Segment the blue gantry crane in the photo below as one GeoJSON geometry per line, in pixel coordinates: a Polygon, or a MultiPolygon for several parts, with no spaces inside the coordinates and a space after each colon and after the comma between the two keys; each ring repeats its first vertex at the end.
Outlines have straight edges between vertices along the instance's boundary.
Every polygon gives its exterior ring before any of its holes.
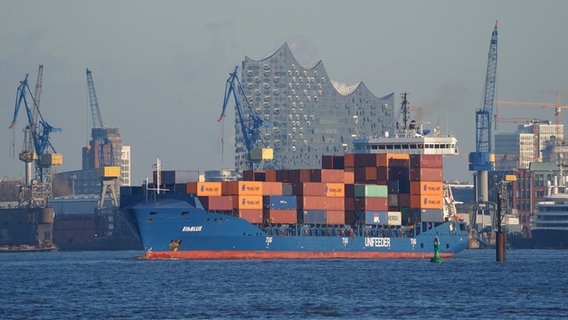
{"type": "Polygon", "coordinates": [[[23,103],[27,114],[28,122],[24,130],[24,143],[22,152],[19,155],[19,159],[26,164],[25,174],[26,178],[25,184],[26,189],[19,203],[27,202],[29,206],[44,206],[48,198],[52,196],[51,171],[52,165],[62,165],[62,155],[56,153],[55,149],[50,141],[50,133],[61,131],[61,129],[50,126],[44,119],[39,108],[39,97],[41,93],[43,68],[43,65],[39,65],[38,78],[36,85],[35,95],[32,94],[28,84],[28,74],[26,74],[25,79],[21,81],[17,91],[14,115],[10,128],[13,128],[16,124],[20,109],[23,103]],[[36,182],[32,182],[32,164],[35,164],[36,182]],[[31,97],[32,104],[28,103],[27,94],[31,97]]]}
{"type": "Polygon", "coordinates": [[[492,131],[492,127],[496,78],[497,64],[498,21],[496,21],[495,26],[492,32],[489,51],[484,92],[484,103],[482,108],[476,110],[476,151],[469,154],[469,171],[476,171],[476,192],[477,200],[484,201],[488,201],[488,171],[493,170],[494,160],[492,140],[493,138],[492,131]]]}
{"type": "Polygon", "coordinates": [[[254,169],[262,160],[269,160],[273,158],[273,149],[269,148],[263,148],[261,145],[261,126],[269,127],[273,125],[272,122],[263,120],[254,110],[247,98],[237,75],[238,66],[235,66],[235,70],[230,75],[226,82],[224,98],[221,115],[218,120],[219,122],[224,119],[228,103],[233,98],[238,117],[241,127],[244,143],[247,150],[248,158],[247,160],[249,169],[254,169]],[[245,116],[241,103],[241,97],[248,109],[248,116],[245,116]]]}

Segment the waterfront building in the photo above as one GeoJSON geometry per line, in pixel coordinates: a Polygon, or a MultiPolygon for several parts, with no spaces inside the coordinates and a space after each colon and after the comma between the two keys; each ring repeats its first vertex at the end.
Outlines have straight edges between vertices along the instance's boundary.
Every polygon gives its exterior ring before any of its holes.
{"type": "MultiPolygon", "coordinates": [[[[261,128],[263,147],[274,149],[274,159],[261,162],[258,169],[278,169],[321,168],[322,155],[340,155],[353,151],[352,140],[360,137],[381,136],[394,131],[396,126],[395,119],[399,109],[394,106],[394,92],[380,97],[372,93],[363,82],[350,86],[342,86],[330,79],[321,60],[312,66],[301,66],[285,42],[275,53],[264,59],[256,60],[246,57],[242,63],[240,79],[247,99],[256,113],[264,120],[272,122],[273,126],[261,128]]],[[[236,124],[235,159],[235,168],[240,171],[247,168],[247,150],[244,144],[240,126],[236,124]]],[[[243,108],[246,118],[251,114],[247,108],[243,108]]]]}

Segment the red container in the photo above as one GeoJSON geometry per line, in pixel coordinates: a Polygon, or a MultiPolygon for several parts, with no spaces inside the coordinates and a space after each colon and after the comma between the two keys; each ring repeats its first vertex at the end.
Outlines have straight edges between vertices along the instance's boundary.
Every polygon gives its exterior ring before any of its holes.
{"type": "Polygon", "coordinates": [[[276,171],[274,170],[266,170],[265,173],[265,181],[268,182],[276,182],[277,180],[276,175],[276,171]]]}
{"type": "Polygon", "coordinates": [[[443,168],[443,156],[441,155],[410,155],[410,168],[443,168]]]}
{"type": "Polygon", "coordinates": [[[325,200],[325,209],[328,210],[339,210],[343,211],[345,208],[345,198],[339,197],[326,197],[325,200]]]}
{"type": "Polygon", "coordinates": [[[345,224],[345,212],[342,210],[327,210],[326,217],[326,224],[345,224]]]}
{"type": "Polygon", "coordinates": [[[297,211],[295,210],[282,210],[270,209],[265,211],[266,215],[267,223],[275,223],[280,224],[287,223],[294,224],[298,222],[297,217],[297,211]]]}
{"type": "Polygon", "coordinates": [[[379,180],[389,180],[389,168],[384,166],[376,167],[377,173],[376,179],[379,180]]]}
{"type": "Polygon", "coordinates": [[[418,181],[422,180],[427,181],[443,181],[443,169],[439,168],[412,168],[409,175],[410,179],[408,180],[413,181],[418,181]]]}
{"type": "Polygon", "coordinates": [[[325,188],[326,184],[325,183],[317,182],[306,182],[302,183],[298,183],[294,184],[293,188],[293,194],[299,196],[324,196],[325,194],[325,188]]]}
{"type": "Polygon", "coordinates": [[[389,163],[388,164],[389,168],[395,167],[400,168],[409,168],[409,159],[400,159],[392,158],[394,159],[389,159],[389,163]]]}
{"type": "Polygon", "coordinates": [[[263,182],[263,188],[262,186],[263,191],[263,195],[282,195],[283,193],[283,184],[280,182],[263,182]]]}
{"type": "Polygon", "coordinates": [[[225,211],[233,209],[233,196],[198,196],[199,199],[203,206],[207,210],[216,210],[225,211]]]}
{"type": "Polygon", "coordinates": [[[315,182],[323,182],[344,183],[344,171],[339,169],[316,169],[310,171],[310,181],[315,182]]]}
{"type": "Polygon", "coordinates": [[[322,196],[305,196],[301,197],[298,197],[297,201],[298,203],[299,209],[310,210],[325,210],[326,206],[326,197],[322,196]]]}
{"type": "Polygon", "coordinates": [[[237,214],[239,218],[246,220],[251,223],[258,224],[263,223],[263,213],[262,209],[239,209],[237,214]]]}
{"type": "Polygon", "coordinates": [[[344,168],[354,168],[355,166],[355,154],[345,154],[344,157],[344,168]]]}
{"type": "Polygon", "coordinates": [[[357,197],[354,202],[354,206],[355,210],[368,211],[388,211],[388,198],[357,197]]]}

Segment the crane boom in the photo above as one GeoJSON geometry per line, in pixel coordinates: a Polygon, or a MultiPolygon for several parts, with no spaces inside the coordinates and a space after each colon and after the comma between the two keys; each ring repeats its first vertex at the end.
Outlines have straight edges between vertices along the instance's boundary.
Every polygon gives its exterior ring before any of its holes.
{"type": "MultiPolygon", "coordinates": [[[[260,128],[263,126],[273,126],[272,122],[263,120],[255,111],[247,99],[241,84],[237,76],[238,66],[235,66],[234,72],[229,74],[230,75],[226,82],[224,98],[221,115],[219,116],[218,123],[224,119],[227,107],[230,100],[233,99],[235,103],[235,106],[243,135],[244,143],[247,149],[249,156],[249,164],[252,169],[254,160],[263,160],[261,159],[256,159],[258,155],[251,155],[251,153],[255,153],[255,149],[258,150],[259,141],[261,141],[260,128]],[[244,101],[248,109],[249,113],[248,117],[245,116],[241,103],[241,96],[244,101]]],[[[272,157],[271,153],[268,158],[272,157]]]]}
{"type": "Polygon", "coordinates": [[[470,165],[470,170],[475,171],[482,171],[491,170],[493,166],[491,159],[492,147],[492,127],[495,90],[497,63],[497,53],[498,31],[497,32],[498,23],[496,22],[492,32],[488,57],[486,76],[484,90],[484,96],[483,107],[476,111],[476,148],[475,152],[470,153],[469,159],[470,165]]]}
{"type": "Polygon", "coordinates": [[[104,128],[104,125],[101,114],[97,98],[91,72],[87,67],[86,74],[89,93],[89,97],[91,113],[92,117],[92,128],[104,128]]]}

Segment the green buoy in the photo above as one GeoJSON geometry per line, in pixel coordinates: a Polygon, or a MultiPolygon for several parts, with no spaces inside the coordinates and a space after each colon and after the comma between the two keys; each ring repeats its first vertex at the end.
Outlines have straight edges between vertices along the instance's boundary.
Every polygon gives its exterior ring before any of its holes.
{"type": "Polygon", "coordinates": [[[431,262],[440,263],[444,260],[439,256],[439,246],[440,244],[438,236],[436,236],[434,240],[434,256],[431,258],[431,262]]]}

